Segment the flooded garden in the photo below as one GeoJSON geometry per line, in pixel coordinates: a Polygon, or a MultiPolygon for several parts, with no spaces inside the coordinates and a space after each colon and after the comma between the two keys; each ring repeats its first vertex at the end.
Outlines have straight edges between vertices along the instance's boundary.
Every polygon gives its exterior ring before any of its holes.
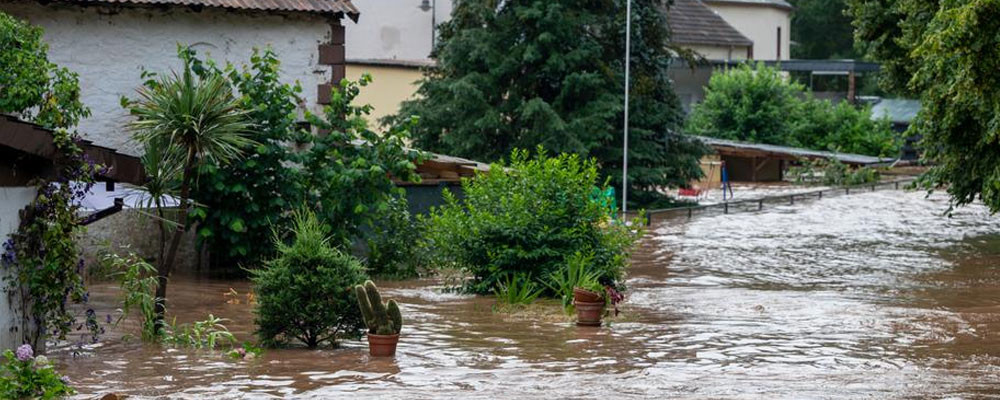
{"type": "MultiPolygon", "coordinates": [[[[219,351],[168,348],[120,338],[139,329],[127,321],[95,345],[82,348],[68,345],[50,350],[50,356],[73,383],[81,399],[115,392],[141,398],[337,398],[353,395],[375,398],[511,398],[544,394],[553,398],[665,398],[967,398],[1000,395],[1000,224],[979,204],[956,209],[949,218],[947,196],[889,190],[849,195],[746,213],[654,220],[633,255],[626,283],[629,289],[619,317],[599,328],[577,327],[553,300],[545,300],[523,312],[496,313],[494,297],[457,294],[444,290],[450,283],[442,278],[379,282],[384,296],[398,300],[406,320],[395,358],[371,358],[364,341],[341,341],[341,348],[312,350],[301,348],[267,349],[257,358],[236,360],[219,351]]],[[[246,280],[210,280],[175,276],[169,288],[169,317],[187,323],[211,314],[229,320],[224,323],[240,340],[252,340],[255,329],[251,286],[246,280]]],[[[114,314],[119,302],[117,284],[91,285],[91,303],[99,315],[114,314]]]]}

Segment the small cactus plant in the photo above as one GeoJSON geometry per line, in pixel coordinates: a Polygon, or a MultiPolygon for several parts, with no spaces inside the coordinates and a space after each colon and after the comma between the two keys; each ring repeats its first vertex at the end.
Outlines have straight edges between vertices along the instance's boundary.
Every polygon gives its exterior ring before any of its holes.
{"type": "Polygon", "coordinates": [[[370,334],[383,335],[388,335],[399,334],[402,326],[402,316],[398,305],[395,300],[390,300],[384,305],[378,289],[372,281],[368,280],[362,285],[356,285],[354,289],[363,318],[370,334]]]}

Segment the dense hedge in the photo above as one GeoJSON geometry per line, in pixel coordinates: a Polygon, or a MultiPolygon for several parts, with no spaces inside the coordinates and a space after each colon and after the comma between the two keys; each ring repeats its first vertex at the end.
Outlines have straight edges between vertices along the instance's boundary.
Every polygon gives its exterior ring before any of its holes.
{"type": "Polygon", "coordinates": [[[565,267],[568,258],[578,253],[592,255],[591,268],[598,273],[601,283],[611,286],[621,286],[628,261],[628,252],[638,234],[615,220],[613,202],[603,201],[596,161],[583,159],[575,155],[546,156],[540,149],[539,154],[532,158],[526,151],[513,151],[510,165],[494,164],[489,173],[479,174],[476,178],[463,180],[464,200],[459,200],[448,191],[444,191],[446,204],[432,212],[430,217],[429,240],[438,251],[441,264],[461,269],[472,277],[463,287],[470,292],[487,294],[514,275],[527,276],[541,287],[546,287],[551,274],[565,267]]]}

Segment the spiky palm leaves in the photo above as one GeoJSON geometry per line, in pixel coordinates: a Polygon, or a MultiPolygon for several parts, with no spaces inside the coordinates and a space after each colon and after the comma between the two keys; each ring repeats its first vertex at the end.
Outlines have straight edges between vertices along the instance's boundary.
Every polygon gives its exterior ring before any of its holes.
{"type": "Polygon", "coordinates": [[[138,90],[139,99],[130,104],[130,112],[135,118],[129,126],[135,140],[141,143],[148,149],[154,148],[163,153],[157,156],[161,164],[166,163],[174,165],[160,165],[165,172],[179,167],[182,171],[178,189],[180,200],[178,221],[165,255],[158,265],[159,285],[157,289],[157,307],[158,325],[162,326],[167,279],[175,261],[180,241],[187,224],[190,191],[198,164],[205,161],[226,165],[241,156],[243,147],[256,143],[248,137],[249,129],[246,111],[241,109],[229,82],[220,74],[210,74],[199,77],[192,70],[191,59],[182,57],[185,67],[181,75],[175,72],[148,83],[138,90]]]}

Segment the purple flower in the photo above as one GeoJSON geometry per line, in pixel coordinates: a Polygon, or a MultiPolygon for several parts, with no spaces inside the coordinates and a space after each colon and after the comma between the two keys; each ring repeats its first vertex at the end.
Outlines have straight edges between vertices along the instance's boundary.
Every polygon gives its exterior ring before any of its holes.
{"type": "Polygon", "coordinates": [[[18,347],[16,351],[16,356],[18,360],[23,361],[27,361],[33,359],[33,352],[32,348],[29,344],[25,344],[18,347]]]}
{"type": "Polygon", "coordinates": [[[60,377],[60,380],[63,384],[68,385],[70,384],[70,381],[68,377],[64,375],[60,377]]]}

